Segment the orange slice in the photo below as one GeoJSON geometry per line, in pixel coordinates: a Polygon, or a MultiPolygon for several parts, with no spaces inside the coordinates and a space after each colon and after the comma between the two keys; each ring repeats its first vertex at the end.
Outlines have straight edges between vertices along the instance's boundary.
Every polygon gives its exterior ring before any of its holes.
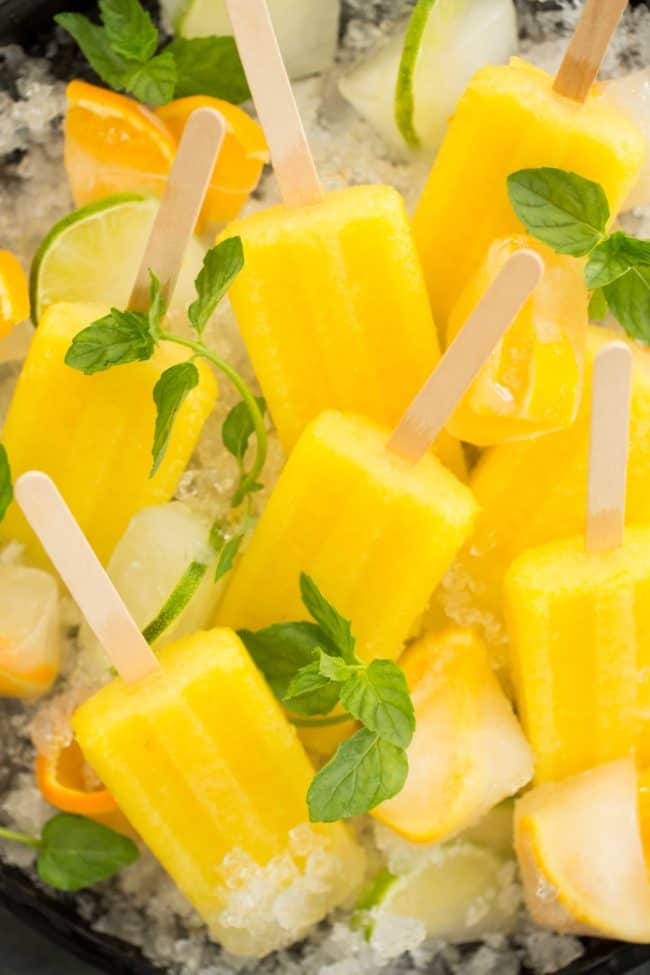
{"type": "Polygon", "coordinates": [[[10,251],[0,250],[0,339],[6,337],[17,324],[29,316],[29,299],[27,279],[22,267],[17,259],[10,251]]]}
{"type": "Polygon", "coordinates": [[[96,782],[77,742],[73,741],[52,754],[38,754],[36,762],[36,776],[39,789],[43,797],[49,804],[62,811],[85,816],[112,828],[124,833],[132,833],[130,826],[110,793],[100,783],[96,782]]]}
{"type": "Polygon", "coordinates": [[[176,150],[176,142],[162,121],[153,113],[133,99],[75,79],[68,85],[65,130],[65,163],[73,197],[77,206],[83,206],[107,195],[128,191],[161,194],[176,150]]]}
{"type": "Polygon", "coordinates": [[[240,108],[225,101],[206,96],[192,96],[176,100],[156,110],[156,115],[167,127],[176,140],[180,141],[186,123],[193,110],[204,107],[214,108],[222,114],[228,127],[223,147],[213,173],[211,184],[202,213],[201,229],[212,228],[234,219],[239,213],[259,182],[263,167],[269,158],[268,148],[261,126],[240,108]]]}

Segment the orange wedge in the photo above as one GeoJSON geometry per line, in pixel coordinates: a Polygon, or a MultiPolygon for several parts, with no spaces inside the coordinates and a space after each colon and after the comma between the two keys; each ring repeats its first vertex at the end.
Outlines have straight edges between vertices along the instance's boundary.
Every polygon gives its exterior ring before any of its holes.
{"type": "Polygon", "coordinates": [[[36,762],[36,776],[39,789],[43,797],[49,804],[62,811],[85,816],[121,832],[133,834],[129,824],[112,796],[101,784],[94,780],[94,776],[86,763],[78,742],[74,741],[52,754],[38,754],[36,762]]]}
{"type": "Polygon", "coordinates": [[[17,259],[10,251],[0,250],[0,339],[6,337],[12,330],[14,326],[29,316],[29,299],[27,279],[22,267],[17,259]]]}
{"type": "Polygon", "coordinates": [[[153,113],[133,99],[76,79],[68,85],[65,130],[65,164],[75,204],[79,207],[111,194],[128,191],[161,194],[176,150],[176,142],[162,121],[153,113]]]}
{"type": "Polygon", "coordinates": [[[156,115],[166,126],[176,140],[180,141],[186,123],[193,110],[204,107],[214,108],[222,114],[226,122],[227,132],[223,147],[213,173],[211,184],[202,213],[200,230],[210,229],[228,222],[237,216],[258,184],[264,164],[269,160],[267,144],[261,126],[240,108],[225,101],[206,96],[192,96],[176,100],[156,110],[156,115]]]}

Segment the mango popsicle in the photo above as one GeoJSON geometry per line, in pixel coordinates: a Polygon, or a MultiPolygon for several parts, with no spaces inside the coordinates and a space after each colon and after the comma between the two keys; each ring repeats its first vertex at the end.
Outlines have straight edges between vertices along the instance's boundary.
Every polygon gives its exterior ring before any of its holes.
{"type": "Polygon", "coordinates": [[[331,411],[323,413],[307,427],[290,456],[245,553],[233,571],[217,615],[217,622],[238,629],[258,629],[279,622],[303,618],[298,582],[301,572],[307,572],[343,615],[352,621],[360,657],[396,659],[444,572],[471,531],[477,511],[472,494],[427,450],[468,386],[543,274],[542,260],[533,252],[521,251],[510,258],[392,434],[362,417],[331,411]]]}
{"type": "MultiPolygon", "coordinates": [[[[152,392],[162,371],[185,358],[183,351],[164,343],[151,360],[129,364],[119,369],[87,376],[66,366],[64,359],[73,337],[85,326],[107,314],[110,309],[97,305],[59,304],[47,310],[36,331],[7,416],[3,437],[15,477],[36,466],[55,478],[102,561],[107,561],[134,514],[143,507],[170,500],[216,400],[217,390],[211,370],[200,366],[200,383],[182,406],[182,422],[176,425],[168,454],[156,475],[150,479],[150,452],[156,412],[152,392]]],[[[42,552],[15,503],[9,510],[0,530],[3,538],[23,542],[30,558],[43,563],[42,552]]]]}
{"type": "MultiPolygon", "coordinates": [[[[439,327],[446,327],[454,301],[477,271],[494,240],[523,231],[508,198],[507,177],[522,168],[548,166],[572,170],[603,185],[613,216],[617,213],[639,176],[647,150],[643,135],[630,120],[603,100],[589,95],[582,103],[558,93],[549,74],[516,58],[507,66],[488,66],[478,71],[459,103],[417,209],[413,223],[415,237],[427,281],[433,313],[439,327]],[[480,162],[476,157],[476,146],[481,146],[480,162]]],[[[600,1],[599,16],[605,17],[611,0],[600,1]]]]}
{"type": "Polygon", "coordinates": [[[636,755],[643,766],[649,759],[639,746],[648,735],[648,670],[650,655],[646,609],[650,592],[650,528],[641,525],[624,530],[629,424],[631,357],[628,346],[617,341],[600,350],[594,366],[586,534],[524,552],[512,565],[505,579],[505,607],[511,641],[511,659],[519,712],[535,756],[537,781],[561,780],[605,762],[636,755]]]}
{"type": "MultiPolygon", "coordinates": [[[[496,666],[507,666],[507,644],[503,616],[503,579],[511,563],[524,550],[575,535],[583,530],[586,501],[589,428],[591,409],[591,376],[594,356],[607,342],[621,338],[620,333],[591,325],[589,329],[585,382],[582,404],[577,419],[569,428],[545,436],[499,446],[486,451],[472,474],[470,485],[481,509],[474,533],[434,597],[433,613],[441,609],[459,625],[479,625],[490,644],[496,666]]],[[[647,489],[647,472],[650,461],[650,353],[642,345],[628,341],[633,359],[632,395],[627,507],[628,523],[650,523],[650,502],[647,489]]]]}
{"type": "MultiPolygon", "coordinates": [[[[229,4],[229,12],[249,82],[268,141],[285,204],[237,222],[226,231],[243,239],[247,265],[229,293],[240,329],[285,451],[291,451],[304,427],[326,408],[358,413],[384,425],[394,425],[439,359],[440,349],[403,200],[395,190],[386,186],[356,186],[323,195],[263,0],[235,0],[229,4]]],[[[457,473],[463,469],[459,447],[443,434],[440,454],[457,473]]]]}
{"type": "Polygon", "coordinates": [[[85,755],[141,837],[147,843],[223,945],[234,954],[261,955],[298,939],[304,931],[356,890],[363,868],[363,856],[342,825],[310,827],[305,796],[313,771],[293,729],[234,632],[225,630],[198,633],[169,646],[155,658],[50,478],[32,471],[17,480],[15,496],[120,676],[85,702],[73,717],[74,730],[85,755]]]}
{"type": "Polygon", "coordinates": [[[543,258],[546,268],[545,276],[468,391],[448,424],[448,431],[460,440],[482,446],[492,445],[536,435],[570,426],[580,406],[588,320],[588,294],[584,283],[582,263],[574,258],[556,254],[549,248],[522,235],[496,240],[489,249],[487,257],[452,309],[447,332],[448,341],[454,338],[473,306],[510,255],[519,247],[534,247],[543,258]]]}

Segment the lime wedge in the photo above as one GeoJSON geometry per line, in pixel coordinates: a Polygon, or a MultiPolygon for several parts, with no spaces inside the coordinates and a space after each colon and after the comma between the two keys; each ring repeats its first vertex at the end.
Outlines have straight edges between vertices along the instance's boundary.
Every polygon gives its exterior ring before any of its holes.
{"type": "MultiPolygon", "coordinates": [[[[130,194],[120,194],[107,197],[73,212],[54,225],[42,242],[32,264],[30,279],[30,297],[33,321],[37,324],[44,311],[55,302],[95,302],[121,308],[126,308],[158,205],[156,198],[130,194]]],[[[194,297],[194,280],[201,267],[204,251],[198,241],[192,241],[171,304],[172,312],[183,313],[194,297]]]]}
{"type": "Polygon", "coordinates": [[[504,63],[517,49],[516,13],[512,0],[419,0],[409,24],[401,26],[387,42],[382,44],[340,80],[339,87],[342,94],[391,146],[399,151],[422,150],[430,157],[436,152],[444,136],[449,118],[474,73],[484,65],[504,63]]]}

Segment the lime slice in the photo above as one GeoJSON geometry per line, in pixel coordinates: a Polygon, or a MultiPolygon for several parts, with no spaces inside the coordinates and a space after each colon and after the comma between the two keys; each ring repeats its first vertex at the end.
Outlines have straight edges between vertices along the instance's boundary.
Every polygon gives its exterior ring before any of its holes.
{"type": "Polygon", "coordinates": [[[340,80],[339,87],[342,94],[391,146],[400,151],[422,149],[429,156],[434,154],[443,139],[450,116],[474,73],[484,65],[503,63],[517,50],[516,12],[512,0],[419,0],[408,26],[404,24],[386,43],[382,44],[340,80]]]}
{"type": "MultiPolygon", "coordinates": [[[[95,302],[126,309],[139,266],[158,206],[156,198],[132,194],[120,194],[107,197],[73,212],[54,225],[41,244],[33,261],[30,278],[30,295],[33,321],[37,324],[44,311],[55,302],[95,302]]],[[[190,245],[171,304],[172,312],[183,313],[194,297],[194,280],[201,268],[204,250],[195,239],[190,245]]]]}

